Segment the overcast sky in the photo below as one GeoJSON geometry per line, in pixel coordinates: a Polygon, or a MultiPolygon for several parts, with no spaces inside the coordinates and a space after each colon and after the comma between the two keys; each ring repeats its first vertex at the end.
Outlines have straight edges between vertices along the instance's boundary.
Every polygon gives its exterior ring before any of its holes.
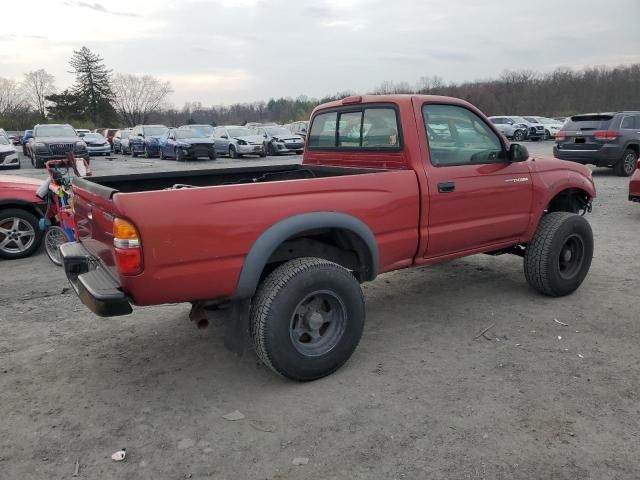
{"type": "Polygon", "coordinates": [[[530,69],[547,72],[559,66],[610,65],[640,63],[640,0],[401,0],[111,0],[107,1],[29,0],[3,9],[0,37],[0,76],[19,78],[27,71],[43,68],[55,75],[59,90],[73,83],[68,64],[72,51],[84,45],[104,57],[107,66],[117,72],[154,75],[171,81],[174,91],[170,101],[179,107],[186,101],[200,101],[205,105],[243,101],[266,100],[271,97],[307,95],[315,97],[347,90],[368,91],[387,80],[415,82],[422,76],[438,75],[446,80],[460,81],[497,77],[504,69],[530,69]]]}

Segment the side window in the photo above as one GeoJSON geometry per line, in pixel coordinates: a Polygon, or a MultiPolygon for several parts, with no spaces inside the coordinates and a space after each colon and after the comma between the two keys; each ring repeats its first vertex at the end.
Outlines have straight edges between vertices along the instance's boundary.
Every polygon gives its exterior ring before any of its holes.
{"type": "Polygon", "coordinates": [[[361,144],[362,112],[361,110],[357,112],[341,113],[338,128],[338,146],[344,148],[359,148],[361,144]]]}
{"type": "Polygon", "coordinates": [[[634,125],[634,116],[624,116],[622,120],[620,129],[631,129],[635,128],[634,125]]]}
{"type": "Polygon", "coordinates": [[[337,119],[337,112],[329,112],[325,113],[321,113],[314,118],[308,140],[308,145],[311,147],[335,147],[335,139],[337,119]]]}
{"type": "Polygon", "coordinates": [[[436,105],[432,104],[423,106],[423,114],[429,147],[431,162],[434,166],[448,166],[493,163],[503,161],[505,156],[502,143],[496,133],[488,127],[482,119],[472,112],[462,107],[451,105],[436,105]]]}
{"type": "Polygon", "coordinates": [[[370,109],[365,109],[363,121],[363,136],[362,147],[399,147],[397,119],[395,110],[391,108],[374,108],[370,109]]]}
{"type": "Polygon", "coordinates": [[[500,118],[490,118],[490,121],[494,124],[499,125],[503,124],[503,120],[500,118]]]}

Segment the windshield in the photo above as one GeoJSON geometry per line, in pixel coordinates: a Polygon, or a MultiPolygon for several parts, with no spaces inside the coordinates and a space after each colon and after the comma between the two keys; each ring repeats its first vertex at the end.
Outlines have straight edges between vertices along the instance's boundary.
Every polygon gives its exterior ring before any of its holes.
{"type": "Polygon", "coordinates": [[[538,122],[539,122],[544,125],[551,125],[558,124],[561,123],[557,121],[552,119],[546,118],[537,118],[538,122]]]}
{"type": "Polygon", "coordinates": [[[272,136],[291,136],[292,134],[287,128],[281,127],[269,127],[264,129],[272,136]]]}
{"type": "Polygon", "coordinates": [[[248,136],[255,135],[248,128],[244,127],[235,127],[233,128],[229,128],[227,129],[230,136],[233,137],[248,136]]]}
{"type": "Polygon", "coordinates": [[[197,138],[208,138],[205,132],[198,131],[192,128],[179,129],[175,130],[176,139],[197,138]]]}
{"type": "Polygon", "coordinates": [[[83,138],[86,141],[95,141],[93,142],[102,141],[106,141],[105,136],[104,138],[101,134],[95,133],[86,133],[83,138]]]}
{"type": "Polygon", "coordinates": [[[168,128],[163,126],[155,126],[153,127],[144,127],[143,129],[145,137],[146,136],[161,136],[166,135],[167,131],[168,133],[168,128]]]}
{"type": "Polygon", "coordinates": [[[202,134],[203,135],[192,135],[195,137],[200,138],[204,136],[211,136],[213,133],[214,129],[215,128],[209,125],[192,125],[188,128],[195,132],[202,134]]]}
{"type": "Polygon", "coordinates": [[[130,136],[130,131],[125,131],[121,132],[121,139],[128,139],[130,136]]]}
{"type": "Polygon", "coordinates": [[[540,123],[536,118],[532,117],[524,117],[525,119],[531,123],[536,124],[540,123]]]}
{"type": "Polygon", "coordinates": [[[65,125],[60,126],[40,126],[37,128],[35,130],[34,136],[39,137],[76,137],[76,132],[71,126],[65,125]]]}
{"type": "Polygon", "coordinates": [[[0,135],[0,145],[8,145],[9,143],[6,137],[2,135],[0,135]]]}

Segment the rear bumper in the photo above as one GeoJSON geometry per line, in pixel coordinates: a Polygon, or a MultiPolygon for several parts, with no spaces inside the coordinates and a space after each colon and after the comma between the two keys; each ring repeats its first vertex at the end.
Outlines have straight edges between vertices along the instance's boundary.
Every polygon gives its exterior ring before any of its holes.
{"type": "Polygon", "coordinates": [[[629,190],[629,200],[635,202],[640,202],[640,170],[636,170],[630,181],[629,190]]]}
{"type": "Polygon", "coordinates": [[[132,313],[132,308],[128,299],[116,281],[100,266],[99,261],[88,252],[82,244],[73,242],[61,245],[60,250],[63,260],[65,272],[71,286],[82,302],[95,314],[102,317],[125,315],[132,313]]]}
{"type": "Polygon", "coordinates": [[[617,162],[621,160],[623,152],[621,146],[609,145],[604,145],[598,150],[574,150],[569,147],[559,149],[557,145],[554,145],[553,152],[555,158],[572,161],[584,164],[592,164],[598,166],[607,166],[616,164],[617,162]]]}

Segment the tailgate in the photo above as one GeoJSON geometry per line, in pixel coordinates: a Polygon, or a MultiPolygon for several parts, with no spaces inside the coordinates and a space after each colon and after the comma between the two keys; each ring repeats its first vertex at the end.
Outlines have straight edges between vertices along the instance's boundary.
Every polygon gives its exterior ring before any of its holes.
{"type": "Polygon", "coordinates": [[[600,133],[609,129],[612,117],[611,115],[601,114],[596,114],[592,115],[581,115],[572,117],[561,129],[562,135],[556,137],[558,148],[562,150],[581,151],[599,151],[602,147],[604,142],[596,140],[595,135],[596,131],[600,133]]]}
{"type": "Polygon", "coordinates": [[[74,179],[74,209],[78,230],[79,240],[90,254],[98,258],[115,279],[119,277],[115,264],[112,226],[114,218],[114,207],[111,197],[113,191],[109,189],[103,189],[98,185],[92,184],[86,179],[74,179]]]}

